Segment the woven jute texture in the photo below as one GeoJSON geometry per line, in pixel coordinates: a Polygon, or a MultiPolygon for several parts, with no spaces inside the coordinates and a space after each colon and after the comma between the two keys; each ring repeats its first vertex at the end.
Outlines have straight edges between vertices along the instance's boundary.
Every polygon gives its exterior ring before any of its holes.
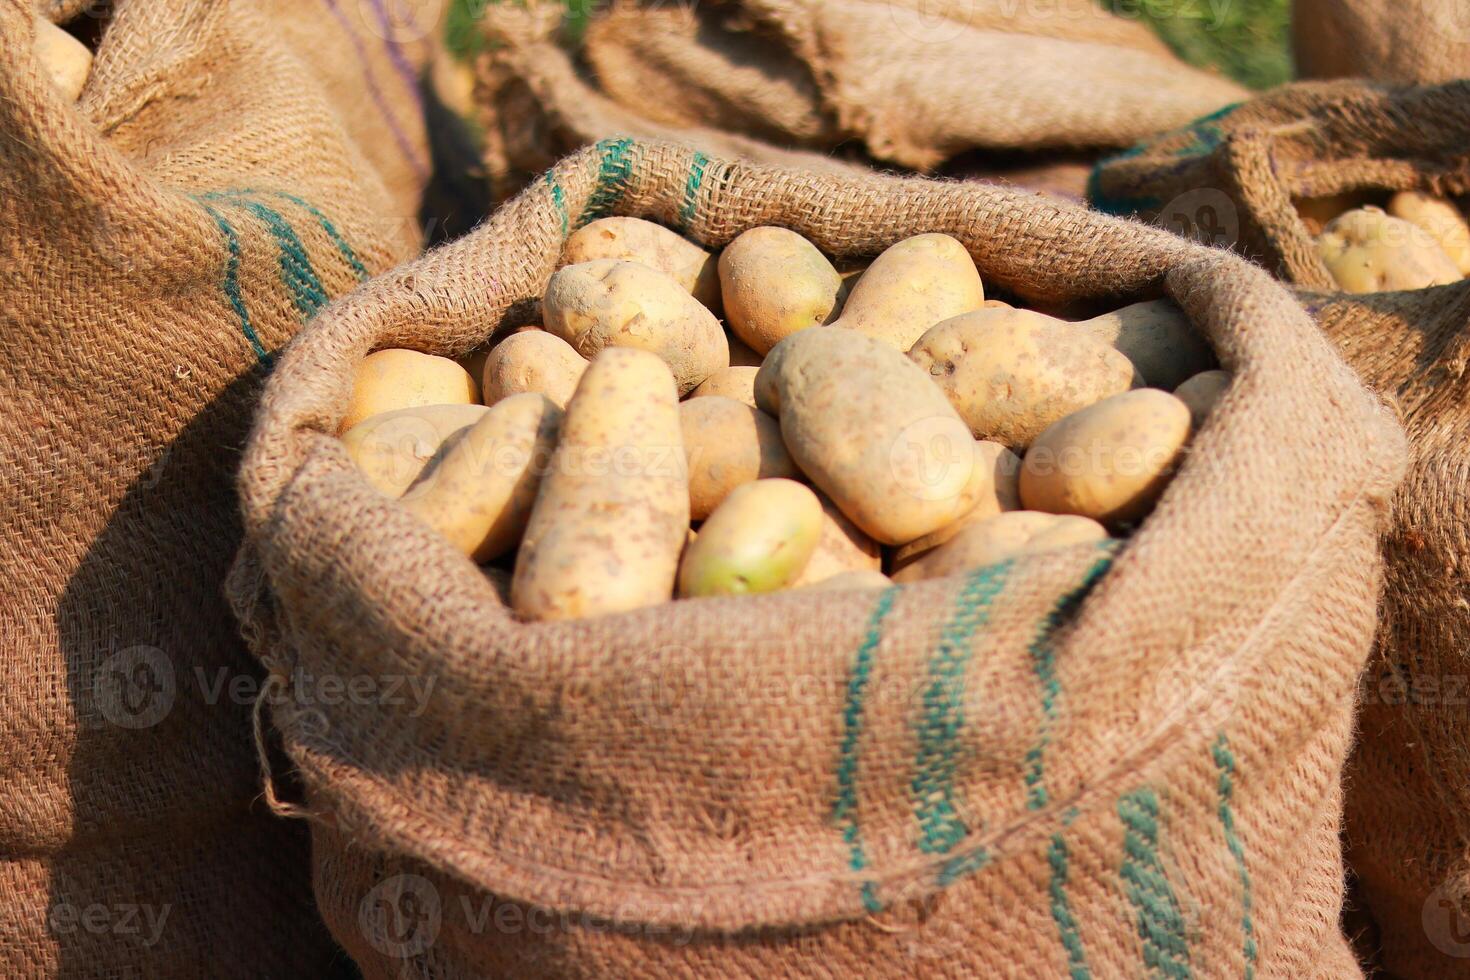
{"type": "Polygon", "coordinates": [[[903,976],[1228,975],[1343,977],[1358,971],[1341,931],[1340,772],[1348,747],[1355,682],[1369,651],[1379,579],[1375,536],[1405,453],[1398,424],[1346,369],[1301,308],[1259,268],[1160,231],[995,187],[880,176],[834,177],[716,159],[676,145],[614,139],[570,156],[475,232],[383,277],[329,308],[289,347],[269,382],[239,477],[248,541],[229,585],[233,603],[273,679],[270,715],[304,781],[319,899],[332,930],[370,977],[903,976]],[[990,283],[1059,300],[1172,295],[1212,341],[1236,380],[1154,515],[1128,543],[1084,547],[885,591],[686,601],[613,617],[538,626],[516,621],[488,575],[363,481],[333,434],[348,402],[354,365],[373,348],[403,346],[454,356],[478,347],[533,306],[570,230],[608,213],[656,219],[715,249],[754,225],[788,225],[836,257],[868,256],[917,231],[947,232],[965,243],[990,283]]]}
{"type": "Polygon", "coordinates": [[[1363,78],[1403,83],[1441,83],[1470,76],[1470,8],[1458,0],[1292,0],[1292,46],[1299,77],[1312,79],[1363,78]]]}
{"type": "Polygon", "coordinates": [[[1470,976],[1470,790],[1470,731],[1465,712],[1470,636],[1470,398],[1470,283],[1417,291],[1353,296],[1332,292],[1333,283],[1291,201],[1348,192],[1417,189],[1454,196],[1470,189],[1470,82],[1415,88],[1341,82],[1293,85],[1102,165],[1093,175],[1093,200],[1104,208],[1217,229],[1301,290],[1300,297],[1363,380],[1397,404],[1412,442],[1410,472],[1394,502],[1394,520],[1386,537],[1387,583],[1379,646],[1363,684],[1360,735],[1349,775],[1347,809],[1348,855],[1378,929],[1382,964],[1397,976],[1470,976]],[[1200,209],[1214,208],[1208,223],[1200,209]]]}
{"type": "MultiPolygon", "coordinates": [[[[339,21],[330,3],[268,5],[248,0],[139,0],[114,4],[81,102],[63,105],[32,55],[32,0],[0,0],[0,454],[6,479],[0,505],[0,628],[7,662],[0,731],[6,802],[0,806],[0,975],[90,977],[317,976],[334,952],[310,902],[306,835],[261,807],[249,712],[260,671],[242,645],[220,588],[240,537],[232,476],[270,355],[332,297],[416,253],[417,235],[400,169],[368,156],[367,133],[385,121],[360,119],[359,76],[333,84],[282,37],[312,35],[322,51],[384,44],[358,21],[339,21]]],[[[380,71],[389,56],[371,54],[372,71],[416,158],[425,150],[405,81],[380,71]]]]}
{"type": "Polygon", "coordinates": [[[1003,0],[933,4],[915,2],[760,0],[693,5],[618,2],[591,19],[582,50],[584,71],[555,40],[561,5],[543,2],[486,8],[481,27],[495,48],[482,62],[481,100],[490,173],[511,188],[587,142],[619,135],[678,140],[705,150],[757,161],[836,172],[866,152],[871,160],[926,171],[965,151],[1054,151],[1121,147],[1245,97],[1238,85],[1182,64],[1139,22],[1108,14],[1090,0],[1022,5],[1003,0]]]}

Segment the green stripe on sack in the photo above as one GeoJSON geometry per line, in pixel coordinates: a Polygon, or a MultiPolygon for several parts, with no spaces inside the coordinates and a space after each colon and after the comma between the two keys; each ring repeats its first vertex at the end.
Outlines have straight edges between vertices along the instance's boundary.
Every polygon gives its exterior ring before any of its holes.
{"type": "Polygon", "coordinates": [[[683,231],[687,229],[697,210],[698,194],[704,178],[706,169],[710,161],[708,157],[701,152],[696,151],[693,156],[685,187],[683,201],[679,212],[680,230],[683,231]]]}
{"type": "Polygon", "coordinates": [[[1070,854],[1063,834],[1059,832],[1052,837],[1048,848],[1047,857],[1050,870],[1049,893],[1051,914],[1058,929],[1059,937],[1067,954],[1070,980],[1087,980],[1092,976],[1086,961],[1085,949],[1076,920],[1071,910],[1066,890],[1069,879],[1069,862],[1070,854]]]}
{"type": "Polygon", "coordinates": [[[1222,731],[1212,749],[1212,755],[1219,771],[1218,793],[1219,797],[1218,812],[1228,848],[1235,862],[1241,883],[1242,925],[1244,937],[1243,952],[1246,963],[1245,979],[1254,979],[1258,952],[1255,940],[1252,913],[1252,884],[1245,858],[1244,849],[1236,828],[1232,809],[1233,781],[1237,763],[1229,747],[1226,735],[1222,731]]]}
{"type": "Polygon", "coordinates": [[[278,247],[281,279],[291,293],[295,304],[303,319],[309,319],[330,299],[317,275],[304,245],[290,223],[276,211],[256,201],[239,199],[237,204],[262,221],[275,239],[278,247]]]}
{"type": "Polygon", "coordinates": [[[1125,829],[1123,862],[1120,873],[1128,899],[1138,913],[1137,926],[1148,976],[1177,980],[1192,977],[1188,944],[1182,911],[1165,874],[1159,855],[1159,803],[1157,795],[1151,787],[1144,787],[1118,798],[1117,811],[1125,829]]]}
{"type": "Polygon", "coordinates": [[[227,251],[226,265],[222,287],[229,304],[239,319],[241,331],[260,362],[269,365],[273,359],[262,343],[254,328],[240,288],[239,277],[241,258],[241,248],[238,234],[221,212],[205,203],[205,210],[215,222],[225,239],[227,251]]]}
{"type": "MultiPolygon", "coordinates": [[[[865,692],[871,673],[874,655],[881,641],[883,623],[893,606],[899,588],[891,586],[881,594],[870,615],[863,640],[856,652],[848,680],[843,713],[843,734],[840,744],[836,776],[837,788],[833,819],[842,829],[842,837],[849,850],[851,870],[862,871],[867,865],[857,813],[857,778],[859,743],[862,732],[865,692]]],[[[870,881],[862,885],[862,898],[865,906],[871,913],[882,910],[870,881]]]]}
{"type": "Polygon", "coordinates": [[[353,249],[331,220],[318,208],[298,196],[283,191],[245,191],[241,193],[268,194],[290,202],[306,211],[316,219],[319,225],[337,247],[339,252],[360,281],[365,281],[370,278],[370,274],[353,249]]]}
{"type": "Polygon", "coordinates": [[[570,222],[565,200],[565,193],[556,179],[553,171],[549,171],[544,175],[545,182],[549,188],[553,204],[560,218],[561,234],[564,241],[570,234],[570,222]]]}
{"type": "Polygon", "coordinates": [[[610,214],[627,189],[627,184],[632,174],[632,156],[633,140],[625,138],[599,141],[596,146],[601,155],[597,184],[577,222],[578,227],[610,214]]]}

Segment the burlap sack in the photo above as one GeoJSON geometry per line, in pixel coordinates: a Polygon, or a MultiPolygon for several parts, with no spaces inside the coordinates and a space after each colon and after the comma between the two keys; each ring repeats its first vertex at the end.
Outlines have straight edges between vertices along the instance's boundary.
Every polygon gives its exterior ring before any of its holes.
{"type": "Polygon", "coordinates": [[[1442,83],[1470,76],[1470,9],[1460,0],[1292,0],[1292,49],[1299,76],[1306,79],[1364,78],[1401,83],[1442,83]]]}
{"type": "Polygon", "coordinates": [[[1342,891],[1339,772],[1349,744],[1354,683],[1368,652],[1378,585],[1375,540],[1385,499],[1402,468],[1403,439],[1282,289],[1244,262],[1153,230],[981,184],[807,174],[721,160],[673,145],[616,139],[571,156],[471,235],[379,279],[328,310],[289,348],[270,381],[240,475],[248,542],[231,582],[231,598],[272,677],[269,711],[303,780],[314,833],[317,895],[333,932],[370,976],[869,976],[1247,975],[1340,978],[1358,971],[1337,923],[1342,891]],[[365,483],[332,435],[348,401],[354,365],[373,348],[398,345],[453,355],[471,350],[532,307],[571,229],[613,212],[656,219],[716,248],[753,225],[787,224],[836,256],[870,255],[909,233],[943,231],[963,239],[991,284],[1060,301],[1171,294],[1209,336],[1237,380],[1157,511],[1127,544],[1081,548],[886,591],[681,602],[620,616],[540,626],[516,622],[489,576],[365,483]]]}
{"type": "Polygon", "coordinates": [[[353,4],[297,4],[156,0],[113,4],[87,88],[76,106],[61,103],[32,55],[32,0],[0,0],[0,452],[7,486],[0,498],[0,631],[8,661],[0,735],[5,794],[0,821],[0,975],[90,977],[319,976],[336,953],[311,906],[306,836],[261,807],[249,712],[259,672],[239,641],[220,588],[240,531],[231,479],[254,396],[272,353],[332,297],[416,253],[411,193],[398,164],[366,153],[371,131],[396,118],[415,160],[426,143],[405,79],[385,72],[384,40],[365,29],[353,4]],[[308,36],[322,53],[344,45],[364,55],[339,85],[282,38],[308,36]],[[382,87],[382,115],[363,120],[358,90],[369,75],[382,87]]]}
{"type": "Polygon", "coordinates": [[[1422,189],[1451,196],[1470,189],[1470,81],[1425,88],[1397,88],[1356,82],[1294,84],[1103,164],[1093,175],[1093,202],[1104,209],[1153,217],[1185,231],[1207,229],[1301,287],[1301,297],[1362,379],[1397,403],[1413,446],[1409,475],[1394,502],[1394,523],[1385,538],[1388,583],[1377,652],[1363,684],[1359,741],[1350,770],[1347,818],[1348,854],[1368,909],[1379,927],[1382,963],[1391,974],[1404,977],[1470,976],[1470,790],[1470,725],[1466,719],[1466,657],[1470,647],[1470,456],[1470,393],[1465,376],[1470,350],[1470,282],[1421,291],[1352,296],[1330,291],[1334,285],[1292,200],[1363,190],[1422,189]]]}

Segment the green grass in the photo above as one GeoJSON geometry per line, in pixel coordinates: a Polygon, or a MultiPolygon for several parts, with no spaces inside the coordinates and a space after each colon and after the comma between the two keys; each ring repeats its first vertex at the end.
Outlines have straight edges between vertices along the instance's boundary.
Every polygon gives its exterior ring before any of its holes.
{"type": "Polygon", "coordinates": [[[1198,66],[1215,68],[1252,88],[1266,88],[1289,81],[1293,74],[1289,49],[1289,0],[1100,0],[1105,7],[1120,15],[1144,19],[1183,59],[1198,66]]]}

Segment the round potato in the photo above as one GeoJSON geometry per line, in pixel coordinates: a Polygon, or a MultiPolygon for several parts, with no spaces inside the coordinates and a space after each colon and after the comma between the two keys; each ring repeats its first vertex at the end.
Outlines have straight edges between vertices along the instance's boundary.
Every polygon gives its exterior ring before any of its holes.
{"type": "Polygon", "coordinates": [[[93,55],[87,46],[67,32],[43,17],[37,16],[35,22],[34,51],[38,61],[63,99],[68,103],[75,102],[80,96],[92,69],[93,55]]]}
{"type": "Polygon", "coordinates": [[[761,226],[742,233],[722,251],[717,264],[726,318],[733,332],[753,350],[763,355],[789,334],[832,320],[843,278],[815,246],[800,235],[785,228],[761,226]]]}
{"type": "Polygon", "coordinates": [[[909,357],[934,381],[962,416],[976,438],[1024,449],[1048,426],[1071,413],[1134,386],[1137,379],[1133,364],[1122,354],[1066,322],[1032,311],[988,308],[946,320],[927,331],[912,348],[909,357]]]}
{"type": "Polygon", "coordinates": [[[753,407],[757,407],[754,394],[754,383],[758,370],[758,366],[732,366],[716,372],[695,388],[690,397],[720,396],[731,398],[753,407]]]}
{"type": "Polygon", "coordinates": [[[570,235],[563,248],[562,265],[570,265],[605,259],[631,261],[665,273],[712,312],[718,313],[721,306],[720,287],[716,260],[708,251],[661,225],[635,217],[609,217],[595,220],[570,235]]]}
{"type": "Polygon", "coordinates": [[[472,404],[480,401],[477,381],[459,364],[453,360],[406,349],[383,349],[368,355],[357,366],[350,402],[338,431],[344,433],[365,419],[391,411],[433,405],[472,404]]]}
{"type": "Polygon", "coordinates": [[[1454,261],[1462,276],[1470,275],[1470,227],[1461,213],[1451,202],[1431,195],[1412,191],[1397,192],[1390,201],[1387,210],[1390,215],[1410,222],[1428,233],[1449,257],[1454,261]]]}
{"type": "Polygon", "coordinates": [[[1151,388],[1121,393],[1075,413],[1052,425],[1036,439],[1023,460],[1019,485],[1022,504],[1029,510],[1084,516],[1114,526],[1134,524],[1145,516],[1165,489],[1183,455],[1191,432],[1190,407],[1174,395],[1151,388]]]}
{"type": "Polygon", "coordinates": [[[484,402],[491,405],[514,395],[527,392],[543,394],[559,407],[565,408],[589,362],[564,340],[544,331],[534,330],[514,333],[495,346],[486,356],[482,378],[484,402]]]}
{"type": "Polygon", "coordinates": [[[530,620],[558,620],[627,611],[670,600],[689,527],[689,500],[676,390],[670,369],[659,357],[646,351],[614,347],[601,352],[589,366],[566,409],[560,439],[542,482],[518,552],[512,587],[512,608],[530,620]]]}
{"type": "Polygon", "coordinates": [[[1020,509],[1019,487],[1020,457],[999,443],[978,440],[974,445],[976,460],[972,478],[978,483],[972,493],[976,503],[970,510],[954,522],[932,533],[896,548],[893,556],[894,568],[901,568],[918,557],[947,542],[967,527],[1002,513],[1020,509]]]}
{"type": "Polygon", "coordinates": [[[851,330],[827,328],[802,331],[777,344],[756,377],[757,402],[778,404],[782,436],[795,463],[861,530],[884,544],[909,542],[949,524],[972,507],[973,442],[966,426],[941,392],[913,362],[884,342],[851,330]]]}
{"type": "Polygon", "coordinates": [[[814,551],[820,535],[822,510],[816,495],[804,485],[787,479],[766,479],[738,486],[705,522],[685,553],[679,569],[679,593],[684,598],[769,592],[785,588],[797,579],[814,551]]]}
{"type": "Polygon", "coordinates": [[[1023,556],[1106,540],[1109,534],[1099,522],[1084,517],[1014,510],[968,526],[945,544],[918,558],[894,574],[893,581],[903,583],[945,577],[1023,556]]]}
{"type": "Polygon", "coordinates": [[[514,548],[523,533],[547,463],[555,446],[562,410],[544,395],[530,392],[511,396],[496,403],[475,424],[452,440],[435,466],[420,477],[401,499],[402,504],[476,562],[487,562],[514,548]]]}
{"type": "Polygon", "coordinates": [[[985,298],[981,278],[969,254],[959,241],[944,234],[923,234],[900,241],[878,256],[853,286],[833,326],[852,329],[886,343],[900,351],[907,351],[929,329],[941,321],[981,308],[985,298]]]}
{"type": "Polygon", "coordinates": [[[449,404],[400,409],[371,417],[357,424],[340,437],[347,452],[372,486],[389,497],[397,498],[415,481],[448,441],[480,420],[489,409],[479,404],[449,404]]]}
{"type": "Polygon", "coordinates": [[[593,358],[606,347],[624,347],[643,350],[659,355],[672,370],[681,395],[688,392],[714,372],[729,365],[727,338],[717,319],[669,276],[643,265],[625,261],[606,259],[565,266],[554,273],[548,282],[543,299],[545,329],[568,343],[584,358],[593,358]]]}
{"type": "Polygon", "coordinates": [[[1455,262],[1428,233],[1411,223],[1370,206],[1347,212],[1331,222],[1317,240],[1318,252],[1328,270],[1343,290],[1354,294],[1418,289],[1458,282],[1462,277],[1455,262]]]}
{"type": "Polygon", "coordinates": [[[1177,387],[1173,393],[1190,409],[1192,428],[1197,431],[1203,424],[1206,418],[1229,387],[1231,380],[1230,374],[1222,370],[1211,370],[1196,375],[1188,379],[1177,387]]]}
{"type": "Polygon", "coordinates": [[[680,405],[682,435],[689,476],[690,513],[693,520],[705,520],[736,487],[763,478],[793,478],[799,475],[785,447],[778,422],[753,407],[727,397],[709,396],[687,400],[680,405]]]}
{"type": "Polygon", "coordinates": [[[1169,299],[1134,304],[1075,325],[1077,329],[1120,352],[1131,361],[1145,384],[1171,390],[1189,377],[1215,367],[1216,363],[1213,350],[1205,339],[1195,331],[1181,309],[1169,299]]]}
{"type": "Polygon", "coordinates": [[[869,569],[844,572],[811,582],[799,583],[794,587],[817,591],[863,591],[890,587],[894,583],[880,571],[869,569]]]}
{"type": "Polygon", "coordinates": [[[882,565],[882,551],[878,544],[858,528],[829,500],[819,497],[822,507],[821,533],[816,548],[793,587],[803,587],[828,578],[852,572],[879,571],[882,565]]]}

